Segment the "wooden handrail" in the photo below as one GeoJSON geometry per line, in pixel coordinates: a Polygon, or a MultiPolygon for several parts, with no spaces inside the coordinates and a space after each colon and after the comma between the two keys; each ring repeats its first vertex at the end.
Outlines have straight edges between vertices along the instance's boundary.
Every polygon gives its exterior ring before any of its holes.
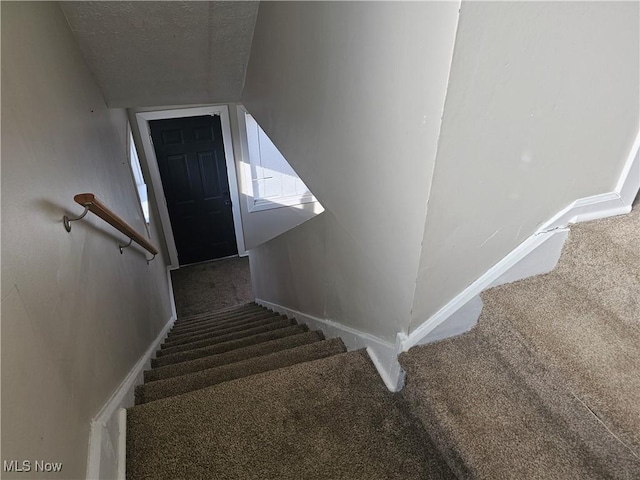
{"type": "Polygon", "coordinates": [[[74,196],[74,201],[93,213],[111,225],[132,240],[147,250],[153,255],[157,255],[158,251],[151,243],[105,205],[92,193],[82,193],[74,196]]]}

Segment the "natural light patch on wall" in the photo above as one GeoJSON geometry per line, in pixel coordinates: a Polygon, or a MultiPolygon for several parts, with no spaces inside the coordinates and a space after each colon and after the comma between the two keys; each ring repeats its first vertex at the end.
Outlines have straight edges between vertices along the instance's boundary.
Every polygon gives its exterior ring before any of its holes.
{"type": "Polygon", "coordinates": [[[247,112],[243,110],[243,115],[239,115],[244,121],[246,136],[248,157],[243,165],[244,183],[248,191],[244,192],[249,200],[248,208],[250,212],[288,206],[300,205],[317,201],[313,195],[252,116],[247,112]]]}
{"type": "Polygon", "coordinates": [[[146,224],[150,223],[148,198],[147,187],[142,172],[140,163],[131,131],[129,128],[129,154],[130,164],[139,199],[146,224]]]}

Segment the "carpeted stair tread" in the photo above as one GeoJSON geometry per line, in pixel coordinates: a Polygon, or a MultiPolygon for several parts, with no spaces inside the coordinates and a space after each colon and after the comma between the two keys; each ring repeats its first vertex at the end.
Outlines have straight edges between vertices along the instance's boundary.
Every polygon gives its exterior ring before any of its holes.
{"type": "Polygon", "coordinates": [[[630,214],[573,225],[556,269],[548,274],[492,289],[482,294],[485,305],[482,317],[485,328],[499,329],[501,325],[508,325],[519,333],[530,348],[535,350],[539,359],[559,371],[564,383],[590,408],[609,429],[640,456],[640,330],[640,209],[636,206],[630,214]]]}
{"type": "MultiPolygon", "coordinates": [[[[560,276],[551,274],[534,278],[492,290],[484,295],[485,308],[482,318],[491,323],[508,325],[519,333],[530,349],[535,350],[538,358],[560,371],[566,384],[584,401],[617,436],[621,438],[640,454],[640,325],[633,329],[632,318],[622,318],[596,302],[581,288],[565,282],[560,276]]],[[[636,291],[640,292],[640,280],[636,291]]]]}
{"type": "Polygon", "coordinates": [[[270,312],[266,312],[237,320],[229,321],[214,321],[195,327],[178,331],[168,335],[166,341],[172,341],[188,335],[197,334],[218,329],[230,328],[247,324],[259,320],[278,317],[279,314],[270,312]]]}
{"type": "Polygon", "coordinates": [[[187,330],[211,323],[222,323],[241,320],[245,318],[249,318],[260,315],[274,313],[264,308],[258,308],[253,310],[232,315],[204,316],[196,320],[186,321],[178,318],[171,331],[187,330]]]}
{"type": "Polygon", "coordinates": [[[216,314],[225,314],[232,313],[249,309],[261,306],[253,302],[244,303],[235,305],[233,305],[225,308],[217,309],[218,310],[200,312],[188,315],[183,315],[183,318],[195,318],[203,315],[216,314]]]}
{"type": "Polygon", "coordinates": [[[292,335],[303,333],[308,331],[307,325],[293,325],[287,327],[269,331],[208,346],[158,357],[151,360],[152,367],[158,367],[192,360],[218,354],[245,347],[292,335]]]}
{"type": "Polygon", "coordinates": [[[629,225],[622,220],[633,220],[633,216],[640,219],[640,214],[636,213],[640,208],[636,208],[629,216],[615,218],[573,226],[564,248],[562,256],[557,268],[551,274],[582,290],[591,302],[600,304],[616,316],[636,326],[640,325],[640,297],[638,293],[640,286],[640,222],[630,222],[629,225]],[[616,228],[602,229],[601,222],[609,224],[615,221],[616,228]],[[621,237],[620,231],[625,232],[621,237]]]}
{"type": "Polygon", "coordinates": [[[640,478],[640,266],[640,211],[637,204],[632,214],[572,226],[557,267],[550,273],[490,289],[482,293],[484,306],[479,323],[472,331],[459,337],[412,349],[400,357],[408,377],[402,395],[409,400],[416,415],[432,434],[458,475],[463,478],[565,479],[640,478]]]}
{"type": "Polygon", "coordinates": [[[207,369],[172,378],[150,382],[136,387],[135,392],[136,405],[171,396],[179,395],[220,383],[265,372],[346,352],[346,348],[340,338],[334,338],[292,348],[258,357],[246,359],[238,362],[207,369]]]}
{"type": "Polygon", "coordinates": [[[213,338],[229,334],[236,332],[240,332],[260,326],[267,325],[287,319],[286,317],[276,316],[272,316],[264,318],[256,319],[249,322],[236,325],[214,328],[210,330],[201,331],[181,336],[176,338],[168,339],[161,345],[161,349],[164,349],[197,341],[209,338],[213,338]]]}
{"type": "MultiPolygon", "coordinates": [[[[635,460],[568,390],[547,386],[554,396],[549,403],[525,376],[514,371],[505,359],[492,348],[478,328],[462,336],[423,347],[417,347],[401,355],[401,363],[407,374],[403,395],[409,402],[413,411],[431,433],[459,478],[505,479],[585,479],[624,478],[640,465],[635,460]],[[616,456],[608,455],[609,449],[589,444],[586,440],[603,442],[616,451],[616,456]],[[584,428],[589,435],[581,434],[584,428]]],[[[536,373],[540,382],[544,382],[546,372],[542,368],[536,373]]],[[[529,358],[523,358],[523,368],[533,369],[529,358]]]]}
{"type": "Polygon", "coordinates": [[[150,382],[178,376],[190,373],[240,361],[295,347],[320,341],[324,339],[323,333],[316,331],[312,331],[277,339],[222,353],[201,358],[194,360],[156,368],[144,372],[144,382],[150,382]]]}
{"type": "Polygon", "coordinates": [[[436,451],[400,406],[398,397],[388,392],[364,351],[357,351],[333,356],[235,380],[185,394],[133,407],[127,412],[127,479],[132,480],[152,479],[163,480],[215,478],[221,480],[300,480],[336,479],[355,480],[406,480],[454,478],[436,451]]]}
{"type": "MultiPolygon", "coordinates": [[[[590,396],[585,396],[575,385],[576,372],[572,372],[563,363],[554,363],[532,344],[531,339],[524,335],[510,322],[503,322],[493,313],[493,321],[484,321],[477,329],[500,357],[506,366],[542,400],[548,413],[561,419],[579,440],[592,457],[596,458],[606,473],[617,472],[614,476],[628,477],[629,472],[640,471],[640,456],[636,455],[630,447],[630,443],[614,432],[613,424],[595,409],[590,396]]],[[[490,306],[486,312],[492,311],[490,306]]]]}
{"type": "Polygon", "coordinates": [[[252,303],[246,305],[241,308],[222,310],[213,310],[199,313],[192,315],[184,315],[180,317],[181,321],[186,322],[198,321],[204,318],[219,318],[237,315],[245,315],[245,314],[260,310],[268,310],[261,305],[252,303]]]}
{"type": "Polygon", "coordinates": [[[250,312],[246,312],[238,315],[210,317],[204,317],[196,321],[182,322],[180,319],[176,321],[171,331],[187,330],[200,327],[209,324],[219,324],[233,322],[237,322],[247,318],[251,318],[267,314],[275,314],[272,311],[262,308],[250,312]]]}
{"type": "Polygon", "coordinates": [[[219,311],[203,312],[199,314],[186,317],[179,317],[179,322],[186,325],[203,321],[203,320],[229,318],[237,317],[263,311],[269,311],[267,308],[257,305],[256,305],[239,310],[229,312],[225,311],[219,311]]]}
{"type": "Polygon", "coordinates": [[[162,345],[164,347],[185,343],[186,340],[200,336],[216,336],[236,331],[240,331],[264,324],[287,319],[287,317],[271,314],[267,316],[263,316],[245,320],[239,323],[227,323],[215,326],[210,326],[175,336],[166,338],[162,345]]]}
{"type": "Polygon", "coordinates": [[[158,350],[155,354],[159,357],[162,356],[199,348],[211,345],[245,337],[293,325],[295,325],[295,320],[286,319],[282,319],[263,325],[257,326],[239,331],[233,332],[218,336],[214,336],[207,339],[195,341],[158,350]]]}
{"type": "Polygon", "coordinates": [[[204,314],[196,319],[178,319],[174,325],[171,331],[192,328],[211,322],[221,322],[237,320],[267,313],[271,313],[268,309],[261,307],[255,308],[248,311],[239,312],[232,314],[204,314]]]}
{"type": "Polygon", "coordinates": [[[626,252],[630,255],[629,259],[637,266],[640,261],[638,254],[638,247],[640,227],[640,203],[636,199],[636,204],[633,209],[629,214],[600,219],[600,220],[581,223],[572,225],[571,230],[572,243],[579,244],[595,244],[599,243],[595,234],[601,234],[606,235],[611,253],[615,250],[626,252]],[[635,256],[635,261],[630,258],[635,256]]]}
{"type": "Polygon", "coordinates": [[[225,328],[228,326],[238,325],[258,319],[268,318],[269,317],[278,316],[278,314],[272,312],[259,312],[249,315],[233,319],[223,319],[211,320],[194,325],[189,327],[172,329],[172,330],[167,337],[172,338],[178,337],[182,335],[189,334],[214,327],[225,328]]]}

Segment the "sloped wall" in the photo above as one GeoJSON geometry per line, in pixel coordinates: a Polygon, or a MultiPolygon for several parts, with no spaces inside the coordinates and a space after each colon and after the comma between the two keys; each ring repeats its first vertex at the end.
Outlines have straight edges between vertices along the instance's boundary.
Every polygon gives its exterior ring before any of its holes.
{"type": "MultiPolygon", "coordinates": [[[[61,219],[66,212],[77,214],[83,209],[73,202],[73,194],[92,191],[137,230],[146,231],[127,159],[126,115],[123,110],[107,110],[102,96],[81,55],[57,2],[2,2],[2,440],[2,460],[63,462],[61,473],[3,473],[2,478],[85,478],[90,422],[169,319],[171,314],[165,262],[160,255],[148,267],[143,252],[134,246],[121,255],[116,246],[123,236],[93,215],[73,224],[71,234],[64,230],[61,219]]],[[[151,241],[159,246],[156,213],[152,208],[151,241]]]]}
{"type": "Polygon", "coordinates": [[[613,192],[639,128],[640,83],[639,6],[638,2],[463,2],[425,228],[412,319],[412,330],[426,320],[556,214],[578,198],[613,192]]]}
{"type": "Polygon", "coordinates": [[[289,307],[302,301],[312,313],[391,340],[408,325],[439,129],[453,47],[459,5],[454,2],[264,2],[260,5],[242,101],[325,208],[324,214],[250,252],[256,297],[289,307]],[[276,255],[281,261],[270,260],[268,255],[276,255]]]}
{"type": "MultiPolygon", "coordinates": [[[[244,123],[238,120],[238,104],[229,104],[230,118],[233,140],[234,154],[236,161],[238,183],[245,249],[250,250],[314,217],[324,210],[318,201],[290,206],[281,206],[277,208],[252,211],[248,206],[253,203],[253,187],[250,176],[245,174],[250,164],[248,148],[244,123]]],[[[244,115],[241,110],[240,114],[244,115]]]]}

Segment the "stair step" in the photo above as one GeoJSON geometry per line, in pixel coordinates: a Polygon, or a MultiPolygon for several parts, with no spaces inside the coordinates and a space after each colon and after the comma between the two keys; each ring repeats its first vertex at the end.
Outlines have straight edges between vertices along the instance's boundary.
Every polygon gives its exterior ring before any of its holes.
{"type": "Polygon", "coordinates": [[[244,323],[237,325],[227,326],[224,328],[214,328],[183,335],[172,339],[167,338],[161,346],[161,349],[163,349],[193,342],[194,341],[208,339],[236,332],[239,332],[263,325],[267,325],[278,321],[287,320],[287,318],[278,316],[271,316],[269,317],[253,320],[250,322],[244,323]]]}
{"type": "Polygon", "coordinates": [[[249,358],[256,357],[295,347],[320,341],[324,339],[323,333],[317,331],[313,331],[290,336],[265,342],[194,360],[156,368],[144,372],[144,382],[150,382],[178,376],[227,364],[238,362],[249,358]]]}
{"type": "Polygon", "coordinates": [[[166,340],[171,340],[179,338],[186,335],[205,332],[214,329],[228,328],[249,323],[253,321],[268,318],[278,317],[278,313],[263,312],[250,316],[249,317],[230,321],[211,321],[196,327],[191,328],[169,333],[166,340]]]}
{"type": "Polygon", "coordinates": [[[364,351],[346,353],[242,378],[174,397],[169,397],[130,408],[127,412],[127,480],[162,480],[215,478],[265,480],[335,479],[356,480],[414,480],[454,478],[428,439],[407,416],[394,395],[387,390],[364,351]]]}
{"type": "Polygon", "coordinates": [[[184,325],[175,324],[169,333],[172,336],[187,333],[211,326],[238,323],[256,318],[279,314],[262,309],[257,311],[239,316],[233,317],[224,317],[213,319],[207,319],[197,322],[184,325]]]}
{"type": "Polygon", "coordinates": [[[231,314],[236,312],[245,310],[253,308],[264,308],[254,302],[247,302],[249,303],[240,304],[229,307],[224,308],[213,311],[208,311],[189,315],[182,317],[186,319],[196,318],[200,317],[204,315],[218,315],[231,314]]]}
{"type": "MultiPolygon", "coordinates": [[[[612,262],[606,275],[601,272],[600,277],[607,276],[611,282],[618,281],[626,284],[626,288],[610,289],[609,294],[618,298],[617,307],[628,306],[634,310],[625,315],[605,307],[590,290],[594,286],[580,286],[566,281],[556,272],[494,289],[483,294],[486,314],[490,314],[490,319],[484,329],[497,339],[504,328],[510,328],[522,338],[521,342],[536,353],[536,357],[562,375],[561,383],[583,398],[588,399],[587,403],[615,435],[640,454],[640,325],[640,276],[635,272],[635,281],[631,283],[623,271],[615,269],[617,265],[612,262]]],[[[594,259],[584,256],[584,262],[590,264],[594,259]]]]}
{"type": "Polygon", "coordinates": [[[193,325],[210,320],[216,320],[231,318],[236,318],[253,314],[257,312],[268,312],[269,310],[263,307],[255,306],[244,310],[227,313],[223,312],[210,312],[199,314],[198,316],[180,317],[176,322],[176,327],[193,325]]]}
{"type": "Polygon", "coordinates": [[[482,323],[469,333],[429,345],[414,348],[400,356],[400,361],[408,376],[402,393],[417,417],[439,442],[439,447],[460,478],[555,478],[570,479],[633,478],[631,472],[640,472],[640,462],[608,430],[578,398],[554,373],[536,359],[518,335],[505,335],[501,342],[493,343],[494,336],[485,334],[482,323]]]}
{"type": "Polygon", "coordinates": [[[192,360],[218,354],[256,344],[292,335],[303,333],[308,331],[307,325],[295,325],[287,327],[233,340],[228,341],[192,350],[165,355],[150,360],[153,368],[192,360]]]}
{"type": "Polygon", "coordinates": [[[201,340],[159,350],[155,353],[158,357],[175,353],[203,347],[231,340],[253,335],[271,330],[282,328],[296,324],[295,320],[285,319],[269,323],[269,324],[254,327],[237,332],[228,333],[223,335],[214,337],[209,339],[201,340]]]}
{"type": "Polygon", "coordinates": [[[346,347],[340,338],[334,338],[296,347],[289,349],[220,366],[167,379],[152,382],[137,386],[135,390],[135,404],[141,404],[171,396],[179,395],[220,383],[265,372],[346,352],[346,347]]]}

